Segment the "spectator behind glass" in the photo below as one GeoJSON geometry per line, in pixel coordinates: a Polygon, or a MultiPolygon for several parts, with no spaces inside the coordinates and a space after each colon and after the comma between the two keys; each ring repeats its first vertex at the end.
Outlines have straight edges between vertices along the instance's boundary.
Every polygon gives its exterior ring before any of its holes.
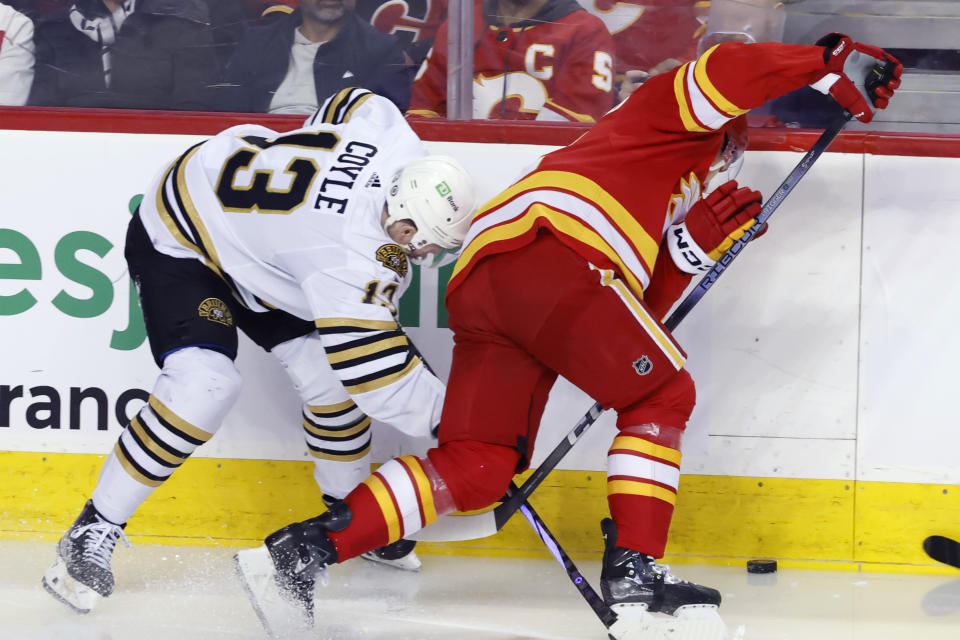
{"type": "Polygon", "coordinates": [[[0,105],[9,105],[18,106],[26,104],[34,74],[34,52],[33,37],[34,29],[31,20],[7,4],[0,3],[0,105]]]}
{"type": "Polygon", "coordinates": [[[377,30],[383,33],[396,35],[404,44],[404,48],[416,67],[419,67],[433,43],[440,25],[447,19],[448,7],[448,0],[357,0],[357,14],[372,24],[377,30]]]}
{"type": "Polygon", "coordinates": [[[227,66],[223,86],[218,90],[218,109],[235,112],[312,113],[329,96],[346,87],[359,86],[389,98],[402,112],[409,103],[412,68],[406,59],[398,39],[379,32],[355,14],[355,0],[301,0],[298,10],[249,27],[227,66]]]}
{"type": "MultiPolygon", "coordinates": [[[[475,0],[474,33],[473,119],[511,119],[592,122],[604,114],[613,105],[613,47],[610,35],[601,21],[587,12],[574,0],[475,0]]],[[[445,22],[438,32],[434,45],[417,74],[408,116],[445,117],[446,110],[447,43],[449,23],[445,22]]]]}
{"type": "Polygon", "coordinates": [[[616,57],[616,83],[619,88],[618,101],[622,101],[641,83],[651,76],[668,71],[697,57],[697,43],[704,31],[710,4],[709,0],[577,0],[585,9],[602,20],[613,37],[616,57]]]}
{"type": "MultiPolygon", "coordinates": [[[[397,36],[403,44],[404,50],[408,55],[413,66],[419,67],[433,42],[437,31],[447,17],[448,0],[357,0],[355,10],[358,16],[369,22],[381,33],[397,36]]],[[[298,0],[252,0],[262,6],[261,16],[267,17],[283,12],[288,12],[299,5],[298,0]]],[[[249,6],[251,0],[246,0],[249,6]]]]}
{"type": "Polygon", "coordinates": [[[35,105],[194,110],[209,108],[211,84],[217,73],[215,53],[206,2],[198,0],[80,0],[38,19],[35,36],[37,54],[36,73],[29,103],[35,105]]]}

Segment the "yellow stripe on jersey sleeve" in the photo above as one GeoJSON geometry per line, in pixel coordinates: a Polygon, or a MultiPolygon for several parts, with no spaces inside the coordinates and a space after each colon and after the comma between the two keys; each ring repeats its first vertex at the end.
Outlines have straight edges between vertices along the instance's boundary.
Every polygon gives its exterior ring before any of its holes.
{"type": "Polygon", "coordinates": [[[729,116],[734,117],[741,115],[749,111],[749,109],[744,109],[737,106],[731,102],[717,90],[707,74],[706,68],[708,59],[714,51],[719,45],[716,45],[705,52],[696,62],[694,69],[694,77],[700,89],[709,100],[718,108],[729,116]]]}
{"type": "Polygon", "coordinates": [[[698,123],[690,110],[687,93],[686,80],[687,71],[690,63],[686,63],[679,68],[675,73],[674,82],[674,92],[678,107],[681,120],[686,130],[693,132],[705,132],[710,131],[698,123]]]}

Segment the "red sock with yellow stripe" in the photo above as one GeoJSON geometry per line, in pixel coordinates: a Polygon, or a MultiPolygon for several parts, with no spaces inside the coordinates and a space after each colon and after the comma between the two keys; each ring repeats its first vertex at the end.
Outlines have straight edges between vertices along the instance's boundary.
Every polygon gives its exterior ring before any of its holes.
{"type": "Polygon", "coordinates": [[[607,489],[609,509],[618,529],[618,545],[659,558],[663,556],[669,527],[676,501],[681,455],[679,448],[681,429],[649,424],[624,428],[613,442],[608,452],[607,465],[607,489]]]}
{"type": "Polygon", "coordinates": [[[352,515],[351,524],[342,531],[328,533],[337,548],[339,562],[394,542],[417,531],[435,521],[437,517],[456,510],[449,490],[429,460],[411,456],[405,456],[386,462],[344,499],[350,508],[352,515]]]}

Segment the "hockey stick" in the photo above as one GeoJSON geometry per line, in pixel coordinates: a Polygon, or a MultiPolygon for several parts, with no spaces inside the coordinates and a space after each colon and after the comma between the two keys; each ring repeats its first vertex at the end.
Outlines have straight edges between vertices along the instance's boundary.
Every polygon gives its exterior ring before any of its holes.
{"type": "MultiPolygon", "coordinates": [[[[562,565],[571,581],[607,629],[611,629],[618,619],[617,615],[581,574],[573,562],[556,540],[543,521],[529,503],[525,503],[520,506],[520,511],[557,561],[562,565]]],[[[519,490],[515,483],[511,482],[508,494],[519,490]]]]}
{"type": "MultiPolygon", "coordinates": [[[[522,485],[510,496],[494,509],[478,514],[459,516],[443,516],[428,527],[412,535],[413,539],[424,541],[447,541],[466,540],[490,536],[499,531],[594,422],[604,410],[599,403],[595,403],[522,485]]],[[[757,234],[852,117],[848,112],[844,111],[843,115],[826,129],[762,207],[754,225],[724,253],[712,268],[701,279],[695,288],[689,292],[664,322],[666,329],[673,331],[741,252],[749,240],[757,234]]]]}
{"type": "Polygon", "coordinates": [[[960,568],[960,542],[947,537],[937,535],[933,535],[926,538],[923,543],[924,550],[930,558],[956,568],[960,568]]]}

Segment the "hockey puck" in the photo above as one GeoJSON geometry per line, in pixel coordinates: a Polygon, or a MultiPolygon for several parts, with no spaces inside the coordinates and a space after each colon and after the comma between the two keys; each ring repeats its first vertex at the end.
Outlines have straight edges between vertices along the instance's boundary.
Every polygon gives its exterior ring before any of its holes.
{"type": "Polygon", "coordinates": [[[747,561],[747,573],[760,574],[775,573],[777,570],[777,561],[772,559],[756,559],[747,561]]]}

